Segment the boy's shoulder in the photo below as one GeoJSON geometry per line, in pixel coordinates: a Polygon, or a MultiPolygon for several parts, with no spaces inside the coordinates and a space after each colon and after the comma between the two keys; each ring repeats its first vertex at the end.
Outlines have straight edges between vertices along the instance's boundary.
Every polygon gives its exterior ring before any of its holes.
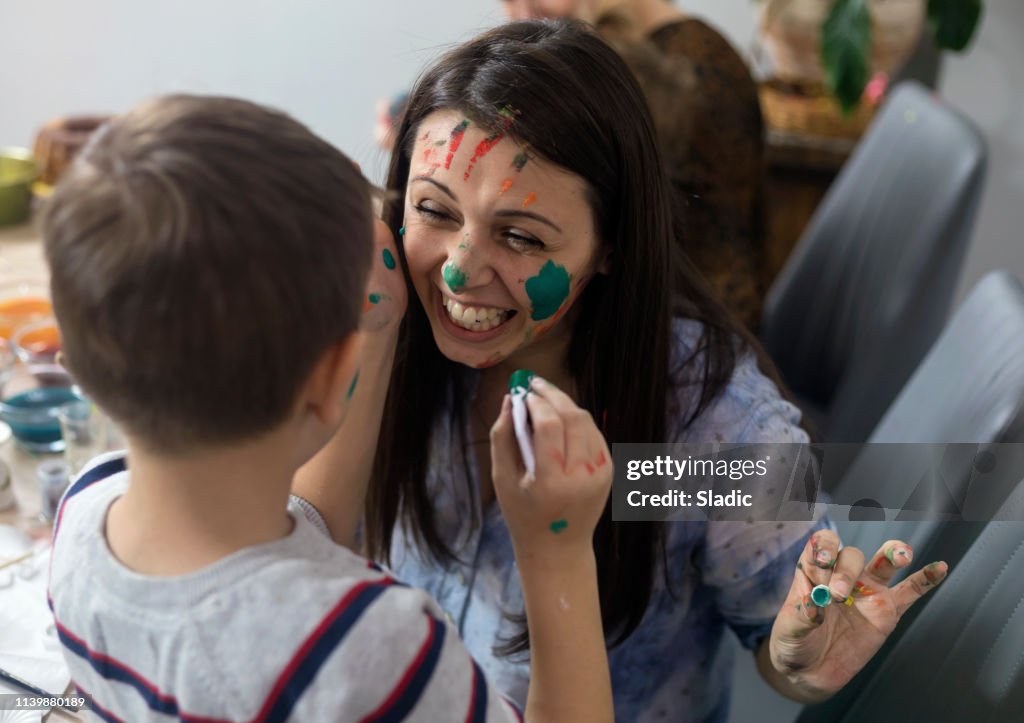
{"type": "Polygon", "coordinates": [[[445,696],[471,696],[482,679],[430,595],[405,586],[375,564],[334,543],[316,528],[316,512],[294,497],[289,505],[296,527],[287,538],[237,552],[200,571],[175,578],[149,578],[122,567],[107,549],[102,529],[106,509],[130,484],[124,457],[115,455],[97,461],[72,485],[62,502],[56,531],[51,586],[53,610],[73,679],[98,708],[118,712],[123,719],[145,719],[155,714],[254,719],[273,710],[309,719],[367,715],[380,708],[419,700],[440,714],[445,696]],[[448,663],[438,664],[444,650],[448,663]]]}

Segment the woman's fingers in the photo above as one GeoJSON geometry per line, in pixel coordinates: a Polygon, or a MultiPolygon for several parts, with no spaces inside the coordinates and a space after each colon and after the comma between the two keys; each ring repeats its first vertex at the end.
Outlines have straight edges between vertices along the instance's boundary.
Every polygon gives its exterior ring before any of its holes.
{"type": "Polygon", "coordinates": [[[876,583],[887,587],[896,571],[911,564],[913,557],[912,547],[901,540],[887,540],[877,551],[865,569],[864,576],[876,583]]]}
{"type": "Polygon", "coordinates": [[[531,383],[531,393],[547,401],[560,417],[563,426],[564,436],[564,454],[563,471],[568,474],[586,465],[591,455],[589,433],[592,426],[590,415],[576,405],[570,397],[553,385],[538,377],[534,377],[531,383]]]}
{"type": "Polygon", "coordinates": [[[553,472],[563,475],[566,464],[565,433],[563,421],[554,407],[546,398],[534,393],[527,393],[526,402],[529,411],[532,430],[538,477],[547,478],[553,472]]]}
{"type": "Polygon", "coordinates": [[[490,431],[491,467],[495,482],[499,483],[499,476],[506,471],[511,474],[514,480],[520,480],[525,475],[525,470],[514,434],[512,419],[510,398],[506,394],[499,415],[490,431]]]}
{"type": "Polygon", "coordinates": [[[897,613],[900,617],[909,607],[944,580],[948,573],[948,565],[942,561],[931,563],[913,574],[892,588],[892,597],[897,609],[897,613]]]}
{"type": "Polygon", "coordinates": [[[577,406],[569,396],[553,385],[536,376],[531,383],[531,392],[548,401],[561,417],[565,436],[564,461],[564,472],[571,473],[584,469],[591,474],[608,463],[609,457],[606,444],[590,414],[577,406]]]}
{"type": "Polygon", "coordinates": [[[845,547],[840,551],[835,565],[832,570],[828,585],[834,599],[838,601],[843,601],[852,593],[855,582],[860,576],[864,568],[865,557],[862,551],[855,547],[845,547]]]}
{"type": "Polygon", "coordinates": [[[797,566],[814,586],[828,583],[839,555],[840,541],[837,533],[831,530],[819,530],[812,535],[806,545],[797,566]]]}

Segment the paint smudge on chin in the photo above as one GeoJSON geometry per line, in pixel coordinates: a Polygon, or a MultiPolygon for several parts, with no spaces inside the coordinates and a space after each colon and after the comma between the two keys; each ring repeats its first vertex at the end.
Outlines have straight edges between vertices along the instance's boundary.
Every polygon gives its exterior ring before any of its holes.
{"type": "Polygon", "coordinates": [[[496,352],[482,362],[478,363],[475,367],[477,369],[485,369],[493,366],[499,363],[503,358],[503,354],[500,352],[496,352]]]}
{"type": "Polygon", "coordinates": [[[467,274],[453,263],[450,262],[443,267],[443,278],[452,293],[460,293],[465,286],[468,280],[467,274]]]}
{"type": "Polygon", "coordinates": [[[524,199],[520,207],[524,209],[526,208],[537,200],[537,196],[535,192],[530,192],[524,199]]]}
{"type": "Polygon", "coordinates": [[[561,519],[554,521],[550,524],[550,528],[553,533],[557,534],[565,530],[568,526],[568,521],[564,519],[561,519]]]}
{"type": "Polygon", "coordinates": [[[449,170],[456,151],[457,152],[469,123],[469,119],[465,119],[457,125],[451,130],[449,151],[444,165],[445,169],[449,170]]]}
{"type": "Polygon", "coordinates": [[[352,380],[349,388],[346,395],[346,399],[351,399],[355,391],[359,376],[359,370],[356,371],[352,380]]]}
{"type": "Polygon", "coordinates": [[[557,265],[549,259],[536,275],[528,279],[525,283],[525,289],[531,301],[531,319],[537,321],[548,319],[558,312],[564,301],[568,298],[570,290],[570,276],[565,268],[557,265]]]}

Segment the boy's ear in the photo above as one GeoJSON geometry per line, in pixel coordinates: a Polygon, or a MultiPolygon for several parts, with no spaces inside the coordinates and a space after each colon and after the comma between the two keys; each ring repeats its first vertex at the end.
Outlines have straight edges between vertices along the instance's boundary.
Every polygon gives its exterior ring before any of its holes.
{"type": "Polygon", "coordinates": [[[323,424],[333,427],[339,425],[343,419],[347,401],[355,390],[363,339],[362,332],[354,331],[344,338],[328,347],[317,362],[305,388],[305,400],[308,407],[323,424]]]}

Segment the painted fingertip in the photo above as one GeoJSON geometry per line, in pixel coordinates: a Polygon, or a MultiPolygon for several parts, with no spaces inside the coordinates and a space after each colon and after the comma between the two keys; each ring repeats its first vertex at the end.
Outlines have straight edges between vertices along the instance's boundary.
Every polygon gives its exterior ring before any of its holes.
{"type": "Polygon", "coordinates": [[[947,577],[949,569],[947,564],[943,561],[939,561],[931,563],[924,567],[923,571],[927,581],[930,586],[934,586],[939,584],[947,577]]]}
{"type": "Polygon", "coordinates": [[[885,556],[894,567],[902,567],[910,564],[913,558],[912,550],[908,546],[894,545],[885,550],[885,556]]]}

